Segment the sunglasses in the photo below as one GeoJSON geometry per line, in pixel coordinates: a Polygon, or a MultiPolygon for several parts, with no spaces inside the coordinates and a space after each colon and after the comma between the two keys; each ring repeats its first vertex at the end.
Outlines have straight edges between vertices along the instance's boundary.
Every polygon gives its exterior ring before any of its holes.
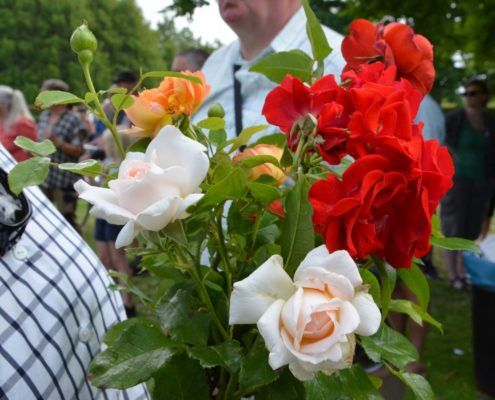
{"type": "Polygon", "coordinates": [[[482,92],[475,90],[471,90],[473,91],[467,91],[462,94],[462,96],[467,97],[473,97],[481,93],[482,92]]]}

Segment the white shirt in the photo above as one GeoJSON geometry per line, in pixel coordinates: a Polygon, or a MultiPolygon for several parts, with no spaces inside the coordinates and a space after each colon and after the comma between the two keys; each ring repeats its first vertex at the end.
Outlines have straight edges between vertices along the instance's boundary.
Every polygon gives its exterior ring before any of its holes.
{"type": "Polygon", "coordinates": [[[438,103],[428,94],[423,99],[420,105],[415,121],[417,123],[420,121],[424,123],[422,133],[425,140],[437,139],[440,144],[444,143],[446,134],[445,129],[445,117],[438,103]]]}
{"type": "MultiPolygon", "coordinates": [[[[38,188],[30,188],[24,191],[32,206],[33,212],[25,231],[17,245],[0,258],[0,399],[25,400],[75,400],[116,399],[127,400],[142,400],[150,399],[143,384],[121,391],[111,389],[102,390],[95,387],[86,379],[90,362],[104,348],[103,339],[109,328],[126,317],[120,294],[107,288],[112,282],[106,270],[91,249],[42,193],[38,188]]],[[[15,164],[4,147],[0,145],[0,167],[7,171],[15,164]]]]}
{"type": "MultiPolygon", "coordinates": [[[[210,94],[192,119],[195,123],[207,117],[207,111],[215,103],[220,103],[225,110],[226,130],[229,139],[236,136],[235,127],[233,65],[237,64],[242,66],[236,73],[236,77],[241,85],[241,92],[243,103],[243,128],[254,125],[268,124],[261,113],[267,93],[277,85],[262,75],[257,73],[249,72],[249,67],[269,53],[300,49],[311,56],[311,46],[306,31],[306,17],[302,6],[257,59],[248,62],[241,57],[239,39],[228,45],[222,47],[211,54],[202,69],[207,82],[212,88],[210,94]]],[[[340,50],[340,46],[343,39],[342,35],[324,26],[323,28],[329,43],[333,50],[325,61],[325,74],[332,73],[339,77],[345,63],[340,50]]],[[[254,141],[261,136],[280,131],[275,126],[255,135],[250,141],[254,141]]]]}

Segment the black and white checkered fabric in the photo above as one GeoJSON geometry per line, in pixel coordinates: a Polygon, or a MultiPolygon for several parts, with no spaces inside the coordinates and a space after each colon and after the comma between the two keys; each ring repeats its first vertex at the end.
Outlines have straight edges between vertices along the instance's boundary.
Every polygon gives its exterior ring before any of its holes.
{"type": "MultiPolygon", "coordinates": [[[[105,347],[102,341],[106,332],[111,326],[126,318],[120,294],[107,289],[111,281],[105,269],[90,248],[50,203],[37,187],[24,191],[33,205],[33,215],[19,243],[0,260],[0,399],[24,400],[79,399],[122,399],[135,400],[150,399],[143,384],[124,391],[96,389],[86,378],[90,361],[105,347]]],[[[0,167],[7,171],[13,166],[13,160],[4,148],[0,145],[0,167]]]]}
{"type": "MultiPolygon", "coordinates": [[[[54,134],[68,143],[75,145],[81,145],[86,134],[87,128],[81,118],[73,111],[67,109],[60,117],[57,123],[51,128],[54,134]]],[[[68,188],[72,188],[74,183],[81,177],[70,172],[61,170],[57,168],[51,167],[44,185],[47,187],[68,188]]],[[[38,122],[38,131],[40,139],[43,140],[43,131],[49,126],[50,110],[45,110],[40,114],[38,122]]],[[[78,158],[71,157],[58,150],[51,156],[52,161],[58,163],[64,163],[69,162],[74,163],[78,163],[78,158]]]]}

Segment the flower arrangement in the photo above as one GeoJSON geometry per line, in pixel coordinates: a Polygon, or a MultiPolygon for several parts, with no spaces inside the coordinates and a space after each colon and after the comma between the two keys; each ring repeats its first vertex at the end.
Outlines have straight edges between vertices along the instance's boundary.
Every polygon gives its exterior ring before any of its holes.
{"type": "Polygon", "coordinates": [[[94,160],[53,166],[48,156],[56,150],[50,141],[35,143],[19,137],[16,144],[33,153],[34,157],[16,166],[8,176],[13,191],[19,193],[23,187],[43,182],[51,166],[92,177],[100,175],[106,179],[106,187],[94,187],[82,179],[75,185],[80,197],[93,205],[91,214],[123,227],[115,244],[120,247],[139,242],[128,251],[141,256],[141,267],[160,279],[155,294],[144,294],[130,282],[123,290],[130,290],[148,307],[149,315],[124,321],[111,328],[105,340],[107,348],[93,360],[88,376],[95,386],[123,389],[146,381],[154,399],[239,399],[253,396],[257,399],[379,398],[380,379],[366,372],[354,356],[358,345],[370,360],[383,365],[408,386],[419,400],[434,398],[430,385],[422,376],[407,372],[406,365],[419,357],[409,339],[386,325],[389,311],[405,313],[422,325],[425,321],[441,329],[441,325],[428,312],[429,288],[421,269],[421,259],[433,245],[451,249],[472,248],[471,242],[441,236],[435,209],[452,184],[453,166],[449,153],[435,141],[425,141],[421,134],[422,124],[412,123],[422,98],[431,88],[434,76],[432,45],[404,24],[374,25],[366,20],[355,20],[341,48],[348,64],[340,78],[323,74],[322,62],[331,50],[311,8],[304,2],[314,57],[295,51],[290,57],[310,60],[306,71],[291,68],[286,54],[270,54],[272,63],[260,63],[252,68],[279,84],[268,95],[262,111],[268,122],[282,131],[251,143],[250,138],[267,126],[247,127],[236,139],[226,140],[223,108],[216,104],[205,119],[194,126],[189,119],[210,90],[201,73],[145,72],[133,90],[117,89],[95,91],[89,69],[97,47],[95,38],[84,24],[75,31],[70,42],[79,58],[89,90],[83,98],[67,92],[41,92],[36,104],[43,109],[54,104],[82,103],[105,124],[117,141],[123,160],[115,174],[94,160]],[[114,121],[108,121],[99,99],[110,93],[116,112],[125,112],[134,125],[130,132],[142,138],[127,149],[122,148],[114,121]],[[418,303],[391,298],[398,275],[418,298],[418,303]],[[137,92],[145,78],[163,78],[158,87],[137,92]],[[286,61],[288,75],[277,73],[286,61]]]}

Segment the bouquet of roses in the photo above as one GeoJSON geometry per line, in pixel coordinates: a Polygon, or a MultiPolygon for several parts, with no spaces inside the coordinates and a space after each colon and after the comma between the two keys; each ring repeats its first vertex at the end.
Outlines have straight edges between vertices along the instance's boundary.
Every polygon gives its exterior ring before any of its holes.
{"type": "Polygon", "coordinates": [[[194,126],[189,119],[210,91],[201,73],[145,72],[132,92],[124,89],[95,90],[89,70],[97,42],[85,24],[76,29],[70,43],[79,58],[89,90],[83,98],[67,92],[41,92],[36,101],[39,107],[75,103],[84,104],[113,133],[123,159],[115,173],[95,160],[54,166],[48,156],[55,151],[52,142],[35,143],[20,137],[16,143],[36,156],[14,168],[9,177],[13,191],[44,181],[50,165],[91,177],[104,176],[105,187],[92,186],[82,179],[75,184],[81,198],[93,205],[92,215],[123,226],[115,244],[119,247],[137,243],[129,250],[141,257],[141,266],[160,280],[155,293],[143,293],[130,282],[126,288],[139,297],[149,310],[146,317],[133,318],[113,326],[105,339],[107,349],[95,357],[88,375],[95,386],[123,389],[146,381],[155,399],[238,399],[255,395],[255,399],[362,399],[379,398],[380,379],[367,373],[354,356],[358,345],[373,362],[380,363],[407,385],[420,400],[434,397],[424,377],[406,371],[406,366],[418,358],[417,351],[407,338],[387,325],[388,311],[404,313],[420,324],[425,321],[441,329],[441,325],[428,314],[429,288],[421,269],[421,257],[428,253],[432,244],[457,250],[470,243],[442,237],[434,210],[452,185],[453,165],[448,151],[437,142],[422,139],[422,124],[413,124],[422,97],[431,89],[434,77],[432,45],[405,24],[374,25],[364,20],[354,20],[341,48],[348,63],[338,83],[335,76],[323,74],[323,61],[331,51],[320,26],[307,2],[303,2],[313,57],[298,51],[272,54],[252,68],[278,83],[267,97],[262,111],[268,122],[282,131],[252,143],[250,139],[267,126],[248,127],[237,138],[227,141],[223,108],[217,104],[209,110],[208,117],[194,126]],[[141,138],[125,150],[121,144],[115,122],[107,119],[99,100],[109,94],[117,113],[123,111],[134,125],[131,133],[141,138]],[[397,274],[418,298],[418,304],[392,297],[397,274]],[[159,87],[137,91],[146,78],[163,78],[159,87]],[[286,73],[280,75],[280,65],[286,66],[286,73]]]}

